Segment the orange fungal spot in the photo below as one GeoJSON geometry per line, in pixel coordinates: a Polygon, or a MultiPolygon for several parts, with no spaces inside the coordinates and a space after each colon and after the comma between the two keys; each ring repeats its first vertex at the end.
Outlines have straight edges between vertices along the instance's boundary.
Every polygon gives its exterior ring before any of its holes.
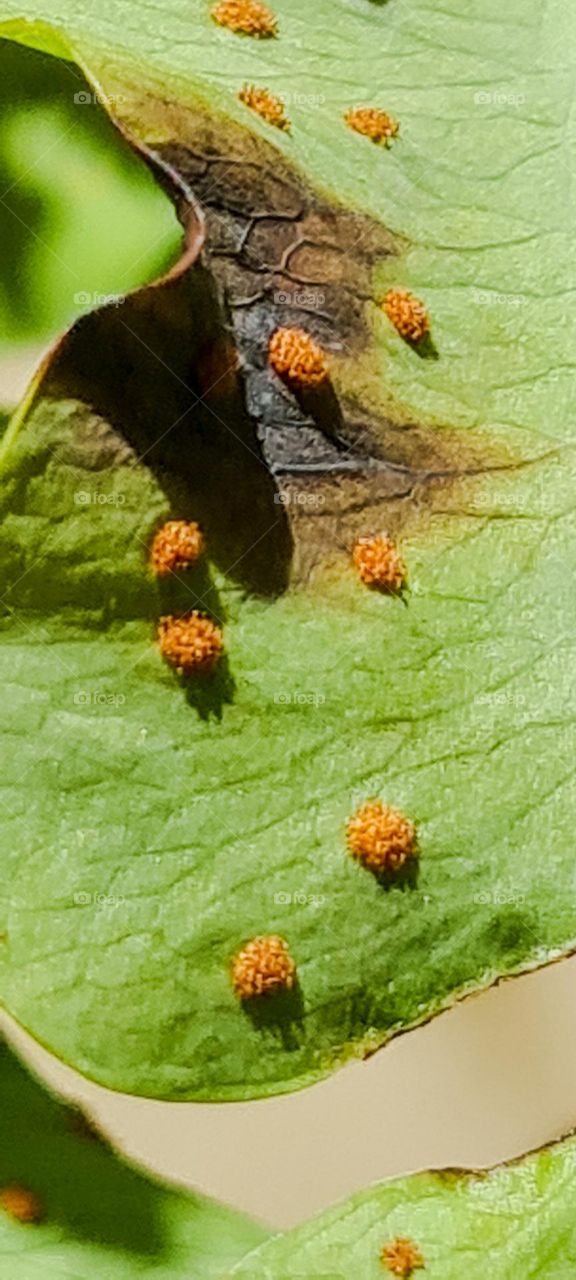
{"type": "Polygon", "coordinates": [[[279,328],[271,337],[269,345],[269,359],[271,366],[281,379],[290,387],[303,390],[318,386],[328,380],[329,374],[325,353],[318,343],[302,328],[279,328]]]}
{"type": "Polygon", "coordinates": [[[278,935],[256,936],[242,948],[234,958],[232,965],[232,978],[235,992],[240,999],[245,1000],[273,994],[294,988],[296,973],[296,966],[289,952],[286,942],[278,935]]]}
{"type": "Polygon", "coordinates": [[[258,88],[254,86],[245,85],[238,95],[241,102],[261,116],[266,122],[275,127],[286,131],[290,130],[290,121],[286,115],[283,102],[266,88],[258,88]]]}
{"type": "Polygon", "coordinates": [[[416,853],[416,835],[413,823],[399,811],[380,802],[369,802],[361,807],[347,823],[347,842],[350,853],[375,875],[398,872],[416,853]]]}
{"type": "Polygon", "coordinates": [[[42,1204],[36,1194],[21,1185],[13,1184],[0,1189],[0,1208],[16,1221],[25,1224],[32,1224],[40,1222],[44,1215],[42,1204]]]}
{"type": "Polygon", "coordinates": [[[398,1238],[382,1248],[381,1261],[390,1273],[405,1280],[409,1280],[415,1270],[422,1268],[424,1264],[422,1255],[416,1246],[408,1238],[398,1238]]]}
{"type": "Polygon", "coordinates": [[[206,616],[195,610],[181,616],[165,616],[160,619],[158,631],[158,640],[161,654],[169,664],[181,675],[186,676],[209,673],[220,658],[223,648],[223,639],[221,629],[206,616]]]}
{"type": "Polygon", "coordinates": [[[212,8],[211,16],[217,24],[228,28],[236,33],[259,38],[268,38],[276,36],[278,28],[277,18],[269,8],[257,0],[221,0],[212,8]]]}
{"type": "Polygon", "coordinates": [[[395,544],[385,533],[379,535],[360,538],[355,544],[352,554],[353,562],[361,579],[366,585],[396,592],[401,590],[406,580],[406,570],[395,544]]]}
{"type": "Polygon", "coordinates": [[[204,549],[204,539],[198,523],[174,520],[165,523],[157,532],[152,543],[150,554],[150,565],[156,576],[165,577],[178,570],[186,570],[197,561],[204,549]]]}
{"type": "Polygon", "coordinates": [[[416,343],[420,341],[430,332],[430,320],[424,304],[408,290],[392,289],[388,291],[382,306],[384,311],[397,330],[404,339],[410,342],[416,343]]]}
{"type": "Polygon", "coordinates": [[[358,107],[349,109],[344,118],[349,127],[375,142],[387,144],[399,134],[399,123],[388,113],[378,108],[372,107],[358,107]]]}

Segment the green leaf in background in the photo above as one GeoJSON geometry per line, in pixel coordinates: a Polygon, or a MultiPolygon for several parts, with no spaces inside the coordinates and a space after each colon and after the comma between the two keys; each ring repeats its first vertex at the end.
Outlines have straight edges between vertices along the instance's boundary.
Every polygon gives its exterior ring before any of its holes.
{"type": "Polygon", "coordinates": [[[87,1124],[81,1113],[62,1105],[29,1076],[4,1043],[0,1048],[0,1080],[2,1099],[0,1126],[0,1274],[12,1280],[93,1280],[136,1280],[136,1276],[160,1280],[215,1280],[246,1252],[256,1247],[266,1236],[261,1226],[217,1203],[162,1185],[116,1155],[87,1124]],[[22,1223],[4,1209],[6,1192],[19,1188],[34,1196],[41,1221],[22,1223]]]}
{"type": "Polygon", "coordinates": [[[206,214],[206,249],[189,273],[78,324],[40,388],[28,417],[16,420],[4,443],[0,564],[5,611],[1,657],[5,755],[0,989],[7,1009],[43,1042],[84,1072],[115,1088],[172,1098],[243,1099],[309,1084],[474,990],[566,954],[576,946],[574,850],[574,525],[572,259],[569,184],[572,12],[558,2],[469,0],[464,14],[414,0],[278,2],[279,37],[252,41],[215,26],[206,4],[173,1],[159,13],[124,0],[66,14],[56,3],[2,0],[10,35],[62,52],[64,40],[107,92],[121,121],[191,185],[206,214]],[[382,885],[346,852],[345,826],[356,807],[377,798],[416,823],[419,854],[413,875],[382,885]],[[196,606],[224,625],[225,659],[213,680],[181,683],[160,657],[154,635],[160,617],[196,606]],[[299,979],[287,998],[242,1006],[232,990],[230,961],[248,939],[270,933],[286,939],[299,979]],[[332,385],[304,406],[283,388],[267,366],[267,343],[277,326],[306,327],[327,351],[332,385]],[[152,536],[167,517],[200,521],[208,552],[196,570],[159,583],[146,566],[152,536]],[[409,590],[390,597],[364,587],[352,565],[354,539],[385,528],[399,541],[409,590]],[[432,320],[431,342],[416,349],[403,342],[378,305],[388,287],[398,284],[423,297],[432,320]],[[346,127],[343,113],[357,102],[387,108],[401,123],[388,150],[346,127]],[[244,82],[282,94],[292,130],[275,130],[237,100],[244,82]],[[230,336],[241,354],[243,385],[226,375],[230,336]]]}
{"type": "Polygon", "coordinates": [[[252,1280],[350,1280],[383,1280],[393,1274],[427,1280],[503,1280],[571,1280],[576,1264],[576,1229],[573,1210],[576,1173],[576,1141],[571,1138],[514,1163],[478,1173],[451,1170],[419,1174],[373,1186],[295,1230],[272,1238],[233,1270],[234,1277],[248,1277],[252,1280]],[[411,1242],[423,1265],[396,1273],[381,1261],[382,1252],[399,1241],[411,1242]]]}
{"type": "Polygon", "coordinates": [[[12,371],[23,351],[29,360],[31,347],[53,337],[79,314],[110,296],[121,294],[165,269],[177,252],[178,232],[172,210],[147,171],[122,143],[78,67],[0,39],[0,110],[3,118],[0,146],[0,237],[3,249],[0,285],[0,376],[4,397],[12,386],[12,371]]]}

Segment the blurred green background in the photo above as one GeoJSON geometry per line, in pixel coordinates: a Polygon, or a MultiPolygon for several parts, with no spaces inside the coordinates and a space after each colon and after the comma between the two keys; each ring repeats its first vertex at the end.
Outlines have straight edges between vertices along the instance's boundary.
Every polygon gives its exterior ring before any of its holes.
{"type": "Polygon", "coordinates": [[[154,278],[175,259],[182,239],[173,208],[145,167],[120,138],[77,67],[0,38],[0,246],[0,407],[15,404],[44,349],[74,318],[100,302],[154,278]]]}

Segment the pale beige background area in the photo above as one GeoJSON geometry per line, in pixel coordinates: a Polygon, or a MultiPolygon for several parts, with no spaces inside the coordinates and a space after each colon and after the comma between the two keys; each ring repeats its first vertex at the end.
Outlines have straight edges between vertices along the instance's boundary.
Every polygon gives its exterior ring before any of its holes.
{"type": "Polygon", "coordinates": [[[45,1079],[69,1099],[79,1101],[118,1146],[156,1172],[235,1205],[279,1229],[291,1225],[375,1180],[429,1166],[490,1164],[514,1156],[563,1134],[576,1125],[576,958],[522,978],[467,1001],[425,1027],[401,1037],[366,1062],[349,1066],[320,1086],[280,1099],[242,1104],[171,1104],[120,1096],[88,1083],[35,1045],[6,1019],[0,1022],[15,1046],[45,1079]]]}
{"type": "Polygon", "coordinates": [[[42,345],[36,344],[23,345],[13,350],[8,354],[4,354],[0,346],[0,409],[11,411],[24,395],[35,372],[42,358],[50,344],[46,343],[42,345]]]}

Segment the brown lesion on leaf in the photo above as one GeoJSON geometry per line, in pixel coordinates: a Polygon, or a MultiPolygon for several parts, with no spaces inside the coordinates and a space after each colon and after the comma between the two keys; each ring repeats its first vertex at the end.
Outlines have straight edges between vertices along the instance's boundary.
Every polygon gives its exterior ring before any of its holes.
{"type": "MultiPolygon", "coordinates": [[[[489,469],[515,466],[515,459],[490,437],[417,421],[387,395],[375,333],[382,320],[376,277],[404,246],[377,220],[346,208],[315,189],[277,147],[206,107],[184,108],[137,87],[132,100],[123,79],[123,118],[134,134],[144,135],[157,161],[190,195],[177,201],[183,221],[194,205],[195,252],[186,274],[161,288],[145,290],[131,301],[129,314],[116,307],[103,323],[96,315],[75,329],[73,359],[84,375],[94,348],[101,350],[100,365],[84,381],[83,396],[111,421],[160,477],[174,512],[197,519],[205,531],[213,562],[251,592],[273,596],[319,569],[349,568],[354,545],[369,529],[387,529],[392,539],[425,528],[434,512],[458,505],[462,482],[489,469]],[[331,377],[304,395],[277,377],[269,361],[269,341],[281,329],[305,331],[326,356],[331,377]],[[155,421],[149,421],[149,404],[155,404],[155,421]]],[[[220,616],[217,599],[209,607],[220,616]]]]}
{"type": "Polygon", "coordinates": [[[65,1123],[67,1131],[82,1140],[96,1143],[106,1146],[108,1141],[95,1123],[80,1106],[72,1105],[65,1110],[65,1123]]]}

